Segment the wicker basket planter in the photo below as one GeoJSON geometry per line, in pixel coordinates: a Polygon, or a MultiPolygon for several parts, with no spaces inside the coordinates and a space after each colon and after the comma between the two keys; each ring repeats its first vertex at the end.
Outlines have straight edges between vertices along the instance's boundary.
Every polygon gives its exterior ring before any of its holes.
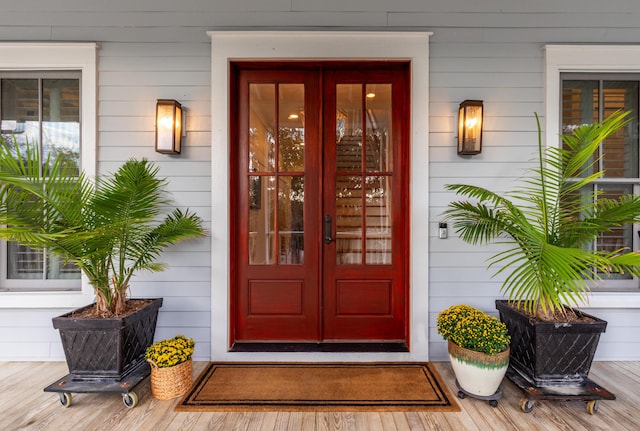
{"type": "Polygon", "coordinates": [[[151,369],[151,392],[153,397],[160,400],[167,400],[175,398],[185,394],[192,384],[192,360],[190,359],[185,362],[171,367],[166,367],[162,368],[157,366],[154,362],[150,361],[151,369]]]}

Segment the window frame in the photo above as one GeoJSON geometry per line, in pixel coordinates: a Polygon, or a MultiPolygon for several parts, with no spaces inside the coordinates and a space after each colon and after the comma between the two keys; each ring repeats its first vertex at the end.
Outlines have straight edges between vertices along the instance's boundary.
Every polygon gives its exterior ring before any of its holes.
{"type": "MultiPolygon", "coordinates": [[[[560,74],[562,84],[564,81],[593,81],[598,83],[599,101],[598,116],[604,116],[604,87],[602,84],[606,82],[629,82],[636,83],[640,88],[640,74],[628,72],[624,73],[590,73],[586,72],[574,73],[568,73],[564,72],[560,74]]],[[[608,291],[619,292],[624,291],[635,292],[640,290],[640,279],[634,275],[627,279],[614,278],[605,279],[600,283],[591,283],[597,291],[608,291]]],[[[640,172],[634,177],[627,177],[609,176],[608,172],[603,177],[594,181],[595,190],[602,188],[606,190],[607,186],[618,186],[622,187],[627,186],[631,188],[631,193],[635,195],[640,195],[640,172]]],[[[631,225],[631,248],[634,250],[640,250],[640,241],[638,235],[640,224],[636,223],[631,225]]],[[[601,149],[601,155],[605,157],[601,159],[599,169],[604,169],[602,165],[607,155],[606,151],[601,149]]],[[[640,160],[636,160],[636,168],[640,168],[640,160]]],[[[640,100],[640,91],[637,91],[636,95],[640,100]]],[[[561,92],[565,85],[561,84],[561,92]]],[[[636,116],[640,116],[640,112],[636,112],[636,116]]],[[[594,239],[594,244],[598,241],[594,239]]]]}
{"type": "MultiPolygon", "coordinates": [[[[80,72],[81,136],[81,166],[88,178],[94,178],[96,173],[97,102],[97,44],[93,43],[0,43],[0,72],[21,71],[36,72],[73,70],[80,72]]],[[[57,308],[76,307],[85,305],[93,299],[93,291],[86,277],[82,274],[80,290],[0,291],[0,308],[57,308]]]]}
{"type": "MultiPolygon", "coordinates": [[[[73,291],[79,291],[81,288],[81,280],[78,278],[68,279],[70,278],[45,279],[41,278],[8,278],[9,268],[8,259],[9,261],[8,241],[0,240],[0,290],[23,292],[32,291],[58,291],[62,290],[73,291]],[[73,282],[73,288],[69,285],[73,282]]],[[[0,70],[0,85],[5,80],[28,80],[37,81],[38,89],[39,104],[43,103],[43,82],[47,80],[58,79],[77,80],[79,87],[83,79],[79,70],[56,70],[36,71],[30,70],[12,71],[0,70]]],[[[39,118],[39,150],[43,152],[43,118],[39,118]]],[[[3,97],[2,90],[0,90],[0,103],[3,97]]],[[[78,97],[81,98],[81,92],[78,90],[78,97]]],[[[3,111],[0,106],[0,115],[3,115],[3,111]]],[[[81,117],[78,120],[81,127],[81,117]]],[[[40,111],[44,106],[40,105],[40,111]]],[[[81,112],[82,107],[79,102],[81,112]]],[[[49,260],[42,258],[45,261],[49,260]]],[[[43,263],[43,270],[45,266],[43,263]]]]}
{"type": "MultiPolygon", "coordinates": [[[[640,73],[640,46],[626,45],[545,45],[544,50],[544,83],[545,87],[544,128],[545,145],[549,146],[554,145],[559,147],[561,100],[561,73],[640,73]]],[[[640,308],[640,288],[633,289],[592,291],[584,297],[584,302],[580,308],[640,308]]]]}

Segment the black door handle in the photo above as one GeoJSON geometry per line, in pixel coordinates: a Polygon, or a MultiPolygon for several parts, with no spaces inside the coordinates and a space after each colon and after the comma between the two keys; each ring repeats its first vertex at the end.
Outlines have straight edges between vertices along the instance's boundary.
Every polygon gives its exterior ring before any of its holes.
{"type": "Polygon", "coordinates": [[[333,241],[332,234],[332,219],[330,215],[325,215],[324,218],[324,240],[325,244],[329,244],[333,241]]]}

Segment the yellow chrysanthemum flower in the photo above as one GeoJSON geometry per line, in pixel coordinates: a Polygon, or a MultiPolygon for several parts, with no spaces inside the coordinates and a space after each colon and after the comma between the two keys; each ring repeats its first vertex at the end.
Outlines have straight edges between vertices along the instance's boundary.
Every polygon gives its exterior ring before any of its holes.
{"type": "Polygon", "coordinates": [[[494,354],[502,352],[508,347],[510,340],[505,324],[496,318],[491,316],[484,312],[475,308],[462,304],[449,307],[449,308],[440,312],[437,317],[437,332],[442,335],[445,340],[450,340],[465,348],[490,354],[494,354]]]}
{"type": "Polygon", "coordinates": [[[158,367],[163,368],[174,366],[187,361],[192,357],[194,351],[195,341],[191,338],[187,338],[183,335],[176,335],[173,339],[163,340],[155,343],[146,350],[145,357],[148,361],[155,363],[158,367]]]}

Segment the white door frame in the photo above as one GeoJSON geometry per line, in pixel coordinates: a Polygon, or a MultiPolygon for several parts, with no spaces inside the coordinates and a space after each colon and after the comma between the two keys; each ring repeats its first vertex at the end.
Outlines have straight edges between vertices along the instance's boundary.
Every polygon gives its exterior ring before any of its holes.
{"type": "Polygon", "coordinates": [[[380,32],[212,31],[207,33],[211,39],[212,59],[211,71],[212,195],[211,246],[212,263],[211,314],[211,359],[218,361],[293,361],[306,362],[335,361],[428,361],[429,310],[428,303],[428,263],[429,213],[428,196],[429,174],[428,167],[429,143],[428,134],[429,110],[429,32],[380,32]],[[230,312],[230,294],[229,169],[229,63],[234,60],[408,60],[411,64],[411,123],[410,226],[410,351],[402,353],[353,353],[229,352],[230,312]]]}

